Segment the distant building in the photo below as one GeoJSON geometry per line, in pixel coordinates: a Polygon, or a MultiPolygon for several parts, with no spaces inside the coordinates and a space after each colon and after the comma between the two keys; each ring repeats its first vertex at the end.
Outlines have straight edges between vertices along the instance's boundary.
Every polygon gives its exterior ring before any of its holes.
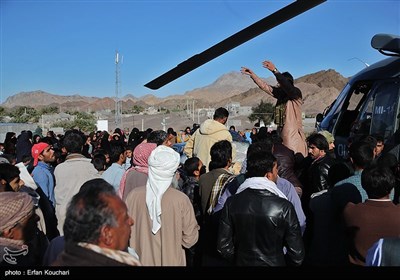
{"type": "Polygon", "coordinates": [[[45,124],[52,124],[56,122],[65,121],[73,121],[77,118],[76,117],[75,115],[72,115],[63,112],[56,114],[52,114],[42,115],[41,118],[41,122],[45,124]]]}
{"type": "Polygon", "coordinates": [[[252,107],[250,106],[242,106],[241,107],[240,102],[232,102],[228,104],[224,107],[227,109],[231,116],[247,116],[251,114],[252,112],[252,107]]]}
{"type": "Polygon", "coordinates": [[[151,115],[158,114],[158,110],[153,106],[150,107],[147,107],[149,108],[145,109],[145,113],[149,115],[151,115]]]}
{"type": "Polygon", "coordinates": [[[238,115],[245,116],[250,116],[248,115],[252,114],[253,111],[251,106],[240,106],[238,111],[238,115]]]}
{"type": "Polygon", "coordinates": [[[239,114],[240,104],[239,102],[232,102],[228,104],[225,107],[228,111],[230,115],[234,116],[239,114]]]}

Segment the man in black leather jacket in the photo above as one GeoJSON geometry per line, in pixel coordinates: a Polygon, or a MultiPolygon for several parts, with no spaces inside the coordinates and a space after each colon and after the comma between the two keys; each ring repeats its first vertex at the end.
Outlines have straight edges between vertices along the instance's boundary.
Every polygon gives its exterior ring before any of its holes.
{"type": "Polygon", "coordinates": [[[222,211],[218,234],[217,249],[223,256],[238,266],[300,266],[305,256],[304,246],[300,228],[296,213],[292,204],[276,186],[273,180],[278,176],[277,159],[270,153],[265,153],[255,153],[247,155],[247,167],[246,180],[239,188],[236,194],[228,198],[222,211]],[[286,254],[283,252],[286,247],[286,254]]]}

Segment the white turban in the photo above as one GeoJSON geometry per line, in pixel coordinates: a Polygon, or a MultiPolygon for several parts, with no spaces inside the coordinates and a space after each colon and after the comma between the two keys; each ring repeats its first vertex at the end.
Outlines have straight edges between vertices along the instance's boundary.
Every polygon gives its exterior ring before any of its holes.
{"type": "Polygon", "coordinates": [[[148,179],[146,185],[146,203],[152,223],[152,231],[154,235],[161,227],[161,200],[163,195],[171,184],[174,175],[180,163],[180,155],[171,148],[163,145],[160,145],[151,152],[148,161],[148,179]]]}

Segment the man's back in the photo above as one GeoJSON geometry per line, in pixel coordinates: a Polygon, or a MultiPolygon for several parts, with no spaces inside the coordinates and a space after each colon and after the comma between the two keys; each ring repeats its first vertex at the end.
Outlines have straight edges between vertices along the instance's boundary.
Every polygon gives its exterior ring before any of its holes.
{"type": "Polygon", "coordinates": [[[226,169],[222,168],[217,168],[200,176],[199,183],[199,192],[201,199],[201,206],[203,214],[205,214],[207,210],[208,204],[210,197],[211,192],[214,185],[218,178],[221,174],[229,174],[229,173],[226,169]]]}
{"type": "MultiPolygon", "coordinates": [[[[211,161],[210,154],[210,150],[213,144],[219,141],[223,140],[227,140],[232,143],[232,137],[227,127],[223,124],[219,122],[214,120],[208,119],[202,123],[200,127],[191,137],[191,138],[186,145],[184,151],[189,157],[195,156],[199,158],[208,169],[209,167],[209,162],[211,161]]],[[[236,150],[234,147],[232,150],[232,158],[235,159],[236,157],[236,150]]]]}
{"type": "Polygon", "coordinates": [[[62,235],[67,206],[70,200],[79,190],[83,183],[91,179],[100,178],[100,176],[89,159],[79,154],[72,154],[67,157],[66,161],[58,165],[55,169],[54,174],[56,181],[55,193],[56,205],[56,214],[58,222],[58,229],[62,235]]]}
{"type": "Polygon", "coordinates": [[[134,189],[130,192],[125,201],[128,208],[128,214],[132,217],[135,222],[135,226],[133,227],[130,242],[130,246],[136,249],[140,257],[141,263],[145,266],[185,266],[186,262],[184,248],[190,248],[198,241],[199,229],[194,213],[193,207],[188,197],[180,191],[169,187],[162,197],[161,206],[162,210],[161,219],[161,229],[154,235],[151,230],[152,224],[146,205],[146,186],[142,186],[134,189]]]}
{"type": "Polygon", "coordinates": [[[279,197],[266,190],[247,189],[240,193],[228,198],[222,211],[217,244],[218,250],[227,258],[232,258],[234,252],[236,265],[243,266],[275,266],[300,265],[304,258],[304,247],[299,224],[296,213],[292,204],[287,200],[279,197]],[[286,258],[283,252],[282,244],[285,244],[287,251],[286,258]]]}

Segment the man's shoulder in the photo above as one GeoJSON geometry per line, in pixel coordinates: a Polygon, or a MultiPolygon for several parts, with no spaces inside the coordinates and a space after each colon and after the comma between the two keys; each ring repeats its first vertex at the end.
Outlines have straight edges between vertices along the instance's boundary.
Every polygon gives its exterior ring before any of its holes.
{"type": "Polygon", "coordinates": [[[174,204],[177,203],[182,203],[191,204],[189,197],[186,194],[179,190],[172,187],[169,187],[165,193],[164,194],[163,199],[164,199],[170,203],[174,204]]]}

